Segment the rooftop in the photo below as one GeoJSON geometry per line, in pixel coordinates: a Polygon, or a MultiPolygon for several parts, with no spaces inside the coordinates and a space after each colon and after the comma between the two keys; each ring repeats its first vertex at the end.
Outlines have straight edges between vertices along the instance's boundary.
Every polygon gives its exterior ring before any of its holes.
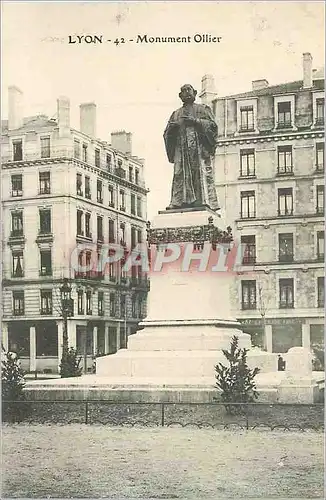
{"type": "MultiPolygon", "coordinates": [[[[308,89],[303,89],[303,80],[296,81],[274,85],[259,89],[237,94],[222,97],[215,99],[236,98],[241,98],[280,94],[292,93],[308,89]]],[[[314,71],[313,78],[313,85],[312,90],[324,90],[324,68],[314,71]]]]}

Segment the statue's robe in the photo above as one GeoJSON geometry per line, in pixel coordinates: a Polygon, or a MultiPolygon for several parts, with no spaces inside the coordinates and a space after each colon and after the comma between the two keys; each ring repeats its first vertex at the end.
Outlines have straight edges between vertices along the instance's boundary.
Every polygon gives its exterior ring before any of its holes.
{"type": "Polygon", "coordinates": [[[212,162],[216,147],[217,139],[217,128],[212,111],[208,106],[194,103],[186,104],[181,108],[173,112],[164,131],[164,138],[167,155],[170,163],[174,163],[174,171],[172,187],[170,208],[176,208],[207,205],[214,210],[219,209],[213,173],[212,162]],[[173,124],[179,119],[189,115],[199,120],[198,124],[187,124],[183,123],[177,127],[173,124]]]}

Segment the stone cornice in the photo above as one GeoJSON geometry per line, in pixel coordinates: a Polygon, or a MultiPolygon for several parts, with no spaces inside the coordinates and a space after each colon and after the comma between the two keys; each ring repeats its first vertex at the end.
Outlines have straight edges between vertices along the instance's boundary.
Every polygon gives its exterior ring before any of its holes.
{"type": "Polygon", "coordinates": [[[138,185],[116,175],[111,172],[106,172],[101,168],[89,165],[81,160],[69,157],[52,157],[48,158],[41,158],[17,161],[3,161],[2,166],[3,170],[10,169],[18,169],[36,166],[44,166],[53,164],[70,163],[81,168],[82,168],[88,172],[91,172],[115,184],[122,186],[140,193],[146,196],[149,190],[146,188],[138,185]]]}
{"type": "Polygon", "coordinates": [[[270,133],[263,136],[259,134],[249,134],[246,136],[226,137],[222,138],[218,138],[217,146],[219,147],[232,145],[235,144],[250,144],[254,143],[275,142],[287,140],[303,139],[312,138],[324,138],[324,133],[323,129],[321,130],[295,131],[288,133],[282,133],[278,132],[274,133],[270,133]]]}

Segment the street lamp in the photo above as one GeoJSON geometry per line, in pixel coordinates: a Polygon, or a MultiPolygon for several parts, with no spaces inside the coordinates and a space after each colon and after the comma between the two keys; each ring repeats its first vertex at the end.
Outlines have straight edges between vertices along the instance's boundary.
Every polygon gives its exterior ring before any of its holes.
{"type": "Polygon", "coordinates": [[[69,285],[68,279],[64,277],[63,284],[60,289],[61,296],[62,314],[64,323],[63,334],[63,351],[62,355],[64,357],[68,350],[68,330],[67,326],[68,318],[69,317],[73,316],[73,301],[71,298],[71,288],[69,285]]]}

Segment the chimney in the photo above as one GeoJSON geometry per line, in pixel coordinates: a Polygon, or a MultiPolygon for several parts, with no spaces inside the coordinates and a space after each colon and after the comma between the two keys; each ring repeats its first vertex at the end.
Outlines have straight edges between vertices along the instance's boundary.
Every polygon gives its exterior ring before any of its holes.
{"type": "Polygon", "coordinates": [[[14,86],[9,86],[8,89],[8,130],[12,130],[17,129],[23,126],[23,93],[18,87],[14,86]]]}
{"type": "Polygon", "coordinates": [[[211,105],[212,101],[217,97],[217,94],[215,88],[215,83],[214,78],[211,74],[208,74],[204,75],[201,82],[202,84],[201,91],[199,95],[201,99],[202,104],[211,105]]]}
{"type": "Polygon", "coordinates": [[[128,155],[131,155],[132,151],[132,134],[125,131],[117,131],[111,133],[111,146],[118,151],[128,155]]]}
{"type": "Polygon", "coordinates": [[[255,91],[267,88],[269,85],[268,81],[265,79],[260,79],[252,81],[252,90],[255,91]]]}
{"type": "Polygon", "coordinates": [[[66,97],[62,96],[57,99],[57,118],[59,130],[59,137],[66,137],[70,135],[70,100],[66,97]]]}
{"type": "Polygon", "coordinates": [[[310,88],[313,86],[312,71],[312,58],[311,53],[307,52],[303,54],[303,88],[310,88]]]}
{"type": "Polygon", "coordinates": [[[93,138],[96,138],[96,104],[93,102],[89,103],[84,103],[80,105],[80,131],[85,134],[93,138]]]}

